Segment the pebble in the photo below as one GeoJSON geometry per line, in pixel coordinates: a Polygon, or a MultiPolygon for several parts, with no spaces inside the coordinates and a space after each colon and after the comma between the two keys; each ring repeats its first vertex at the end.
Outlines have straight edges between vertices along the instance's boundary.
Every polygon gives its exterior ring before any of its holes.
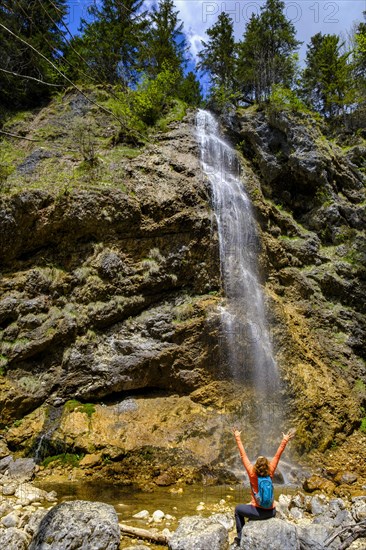
{"type": "Polygon", "coordinates": [[[161,522],[164,517],[165,517],[165,513],[164,512],[160,510],[157,510],[153,513],[152,518],[154,522],[161,522]]]}
{"type": "Polygon", "coordinates": [[[147,510],[143,510],[133,515],[132,517],[136,519],[145,519],[149,517],[149,512],[147,510]]]}

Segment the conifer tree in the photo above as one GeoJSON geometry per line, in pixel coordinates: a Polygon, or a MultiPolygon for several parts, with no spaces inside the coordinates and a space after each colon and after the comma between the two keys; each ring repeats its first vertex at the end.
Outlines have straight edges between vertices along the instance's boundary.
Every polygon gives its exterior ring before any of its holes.
{"type": "Polygon", "coordinates": [[[221,12],[216,23],[206,31],[209,38],[207,42],[202,42],[203,48],[198,55],[200,61],[197,68],[209,74],[214,90],[224,90],[228,96],[232,92],[234,83],[234,73],[236,57],[236,48],[233,27],[233,22],[227,13],[221,12]]]}
{"type": "Polygon", "coordinates": [[[295,76],[297,58],[295,53],[300,43],[296,39],[296,33],[294,25],[286,18],[284,11],[285,3],[281,0],[267,0],[259,15],[253,15],[246,28],[243,38],[238,47],[238,63],[236,76],[238,84],[245,94],[257,101],[268,99],[273,85],[277,83],[289,88],[292,84],[295,76]]]}
{"type": "Polygon", "coordinates": [[[347,103],[352,102],[351,69],[351,65],[347,62],[351,52],[342,53],[344,44],[336,34],[323,34],[319,32],[311,38],[311,41],[307,48],[306,61],[306,67],[302,74],[301,87],[301,93],[306,102],[316,110],[327,117],[333,117],[339,114],[347,103]]]}
{"type": "MultiPolygon", "coordinates": [[[[112,84],[120,83],[125,86],[136,80],[137,62],[137,52],[147,25],[146,12],[142,11],[143,0],[103,0],[102,5],[92,4],[88,9],[91,21],[82,20],[81,28],[83,35],[74,39],[70,45],[87,61],[87,65],[82,67],[83,72],[89,72],[91,76],[98,74],[100,80],[112,84]]],[[[79,63],[72,50],[68,47],[67,58],[74,67],[79,63]]]]}
{"type": "MultiPolygon", "coordinates": [[[[354,37],[354,41],[355,45],[353,55],[354,53],[353,64],[353,69],[355,80],[355,85],[359,95],[359,100],[364,101],[366,97],[366,22],[361,22],[357,27],[354,37]]],[[[366,10],[363,14],[366,21],[366,10]]]]}
{"type": "Polygon", "coordinates": [[[146,72],[149,77],[154,77],[162,71],[163,67],[168,67],[172,72],[179,71],[183,76],[183,70],[187,62],[187,52],[188,48],[183,28],[183,23],[179,18],[179,11],[175,10],[174,4],[173,0],[160,0],[157,6],[153,6],[149,21],[149,29],[146,35],[146,39],[144,47],[141,51],[141,58],[146,72]]]}
{"type": "Polygon", "coordinates": [[[66,14],[66,0],[3,0],[0,5],[0,21],[3,26],[0,27],[0,77],[0,102],[14,106],[21,103],[27,105],[36,103],[49,94],[50,88],[40,82],[47,82],[53,83],[58,79],[57,74],[48,62],[18,38],[22,39],[53,62],[60,58],[63,47],[63,35],[61,24],[66,14]]]}
{"type": "Polygon", "coordinates": [[[198,107],[201,103],[202,99],[201,88],[200,84],[195,74],[191,70],[182,80],[178,90],[178,96],[189,105],[194,107],[198,107]]]}

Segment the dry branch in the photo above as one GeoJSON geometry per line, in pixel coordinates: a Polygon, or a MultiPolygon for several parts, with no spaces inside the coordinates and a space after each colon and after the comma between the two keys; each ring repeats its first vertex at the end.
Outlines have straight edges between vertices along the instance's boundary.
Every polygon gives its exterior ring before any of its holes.
{"type": "Polygon", "coordinates": [[[148,540],[155,543],[164,545],[168,545],[168,538],[164,535],[160,533],[154,533],[151,531],[139,528],[137,528],[123,524],[119,524],[120,528],[122,534],[135,537],[140,538],[144,540],[148,540]]]}
{"type": "Polygon", "coordinates": [[[1,130],[0,129],[0,134],[5,135],[10,137],[19,139],[24,140],[35,142],[39,142],[42,140],[38,139],[29,138],[16,134],[15,134],[1,130]]]}

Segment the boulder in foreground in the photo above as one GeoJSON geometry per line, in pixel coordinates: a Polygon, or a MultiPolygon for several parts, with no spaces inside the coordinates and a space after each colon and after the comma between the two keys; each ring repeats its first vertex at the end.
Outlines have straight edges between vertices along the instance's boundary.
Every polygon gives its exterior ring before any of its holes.
{"type": "Polygon", "coordinates": [[[29,550],[67,550],[71,548],[83,550],[118,550],[120,543],[120,532],[117,514],[112,506],[104,503],[83,501],[75,501],[61,503],[53,508],[42,520],[39,527],[32,540],[29,550]]]}

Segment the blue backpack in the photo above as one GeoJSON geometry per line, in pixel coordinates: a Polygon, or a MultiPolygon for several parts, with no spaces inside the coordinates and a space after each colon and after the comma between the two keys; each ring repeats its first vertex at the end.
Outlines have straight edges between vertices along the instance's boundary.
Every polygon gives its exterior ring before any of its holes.
{"type": "Polygon", "coordinates": [[[272,480],[270,476],[266,476],[262,477],[258,476],[258,492],[253,491],[254,495],[257,505],[263,508],[272,508],[274,500],[274,495],[273,484],[272,480]]]}

